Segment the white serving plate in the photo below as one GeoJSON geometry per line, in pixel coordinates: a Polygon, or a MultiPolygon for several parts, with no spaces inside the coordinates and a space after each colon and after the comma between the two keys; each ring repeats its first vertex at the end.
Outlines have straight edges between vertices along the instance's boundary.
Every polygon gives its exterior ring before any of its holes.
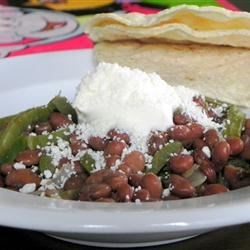
{"type": "MultiPolygon", "coordinates": [[[[108,204],[58,200],[33,196],[19,193],[0,188],[0,225],[39,231],[64,240],[77,243],[106,247],[129,247],[157,245],[181,240],[201,234],[221,227],[250,222],[250,187],[223,194],[184,200],[135,204],[131,203],[123,204],[108,204]]],[[[0,61],[0,116],[4,116],[35,106],[45,104],[60,91],[64,95],[72,100],[74,96],[76,87],[84,75],[94,67],[94,62],[91,50],[78,50],[74,51],[59,52],[26,56],[6,59],[0,61]]]]}

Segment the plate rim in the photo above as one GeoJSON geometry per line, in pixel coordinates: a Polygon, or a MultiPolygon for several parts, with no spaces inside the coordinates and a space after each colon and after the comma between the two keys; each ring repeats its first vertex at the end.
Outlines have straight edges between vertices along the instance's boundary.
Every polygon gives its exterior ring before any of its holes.
{"type": "MultiPolygon", "coordinates": [[[[0,209],[2,212],[0,215],[0,225],[36,230],[54,232],[66,232],[103,234],[105,229],[105,233],[139,233],[162,232],[176,232],[203,229],[217,228],[223,226],[238,224],[250,221],[250,215],[244,211],[249,211],[250,207],[250,198],[248,195],[250,187],[247,187],[219,195],[189,199],[178,201],[163,201],[154,203],[132,204],[109,204],[107,209],[107,204],[92,202],[84,202],[57,200],[49,198],[36,197],[15,192],[0,188],[0,209]],[[232,216],[231,213],[239,210],[244,212],[232,216]],[[73,223],[65,226],[65,222],[74,219],[73,223]],[[11,216],[18,211],[23,216],[11,216]],[[150,221],[145,221],[145,219],[150,213],[150,221]],[[208,215],[205,219],[201,211],[208,215]],[[32,221],[27,220],[28,214],[32,219],[32,221]],[[138,218],[137,223],[130,223],[138,218]],[[218,218],[218,213],[224,215],[218,218]],[[122,227],[119,215],[123,221],[122,227]],[[47,213],[47,220],[43,220],[47,213]],[[113,222],[108,221],[113,217],[113,222]],[[27,208],[27,204],[33,205],[27,208]],[[229,208],[225,204],[230,204],[229,208]],[[109,219],[104,217],[109,215],[109,219]],[[64,217],[64,221],[59,219],[64,217]],[[75,218],[78,215],[80,219],[75,218]]],[[[83,57],[89,54],[92,58],[93,53],[93,49],[79,49],[75,50],[58,51],[6,58],[0,61],[0,67],[5,64],[16,63],[41,59],[69,56],[73,57],[83,53],[83,57]]]]}

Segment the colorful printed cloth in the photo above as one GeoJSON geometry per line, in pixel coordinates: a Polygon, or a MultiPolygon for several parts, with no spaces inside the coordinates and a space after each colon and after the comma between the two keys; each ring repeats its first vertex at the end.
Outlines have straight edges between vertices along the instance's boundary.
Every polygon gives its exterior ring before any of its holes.
{"type": "Polygon", "coordinates": [[[91,48],[93,44],[84,33],[82,24],[95,13],[119,11],[120,12],[138,12],[147,14],[156,13],[162,9],[167,8],[181,4],[193,4],[201,6],[209,5],[220,6],[236,11],[239,9],[227,0],[185,0],[143,0],[139,1],[111,0],[94,0],[90,1],[60,0],[38,0],[14,1],[0,0],[0,31],[0,58],[36,53],[49,52],[53,51],[91,48]],[[8,3],[13,6],[7,6],[8,3]]]}

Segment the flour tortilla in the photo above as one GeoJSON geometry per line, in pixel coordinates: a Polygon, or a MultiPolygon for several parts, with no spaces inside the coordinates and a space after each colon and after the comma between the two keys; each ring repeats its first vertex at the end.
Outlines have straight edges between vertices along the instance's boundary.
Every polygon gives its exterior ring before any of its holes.
{"type": "Polygon", "coordinates": [[[214,98],[241,106],[250,107],[250,72],[249,68],[250,62],[250,49],[236,48],[226,46],[192,45],[168,44],[157,43],[159,44],[147,44],[134,41],[127,41],[125,42],[106,42],[100,43],[95,46],[95,53],[98,61],[103,61],[141,69],[147,72],[156,72],[171,85],[183,85],[197,90],[206,96],[214,98]]]}
{"type": "Polygon", "coordinates": [[[124,14],[109,13],[96,15],[86,26],[86,31],[95,42],[95,50],[98,61],[104,61],[112,63],[118,63],[122,65],[141,69],[147,72],[156,72],[171,85],[183,85],[197,90],[206,96],[243,106],[250,107],[250,72],[249,68],[250,62],[250,13],[244,12],[235,12],[221,8],[215,7],[202,7],[182,5],[174,8],[164,10],[156,14],[146,15],[136,13],[124,14]]]}
{"type": "Polygon", "coordinates": [[[100,14],[96,15],[86,24],[85,29],[93,41],[97,42],[108,41],[120,41],[133,39],[140,40],[144,42],[150,42],[154,41],[166,43],[166,42],[179,43],[197,43],[202,44],[225,45],[250,48],[250,13],[244,12],[235,12],[217,7],[202,7],[182,5],[177,7],[164,10],[156,14],[146,15],[137,13],[121,14],[114,13],[100,14]]]}

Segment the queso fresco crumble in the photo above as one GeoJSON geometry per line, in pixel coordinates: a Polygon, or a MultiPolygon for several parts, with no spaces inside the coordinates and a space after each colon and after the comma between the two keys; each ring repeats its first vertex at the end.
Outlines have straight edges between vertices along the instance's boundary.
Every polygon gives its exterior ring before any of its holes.
{"type": "Polygon", "coordinates": [[[220,193],[250,185],[250,120],[235,106],[205,97],[193,90],[182,86],[174,87],[169,85],[155,73],[149,74],[139,70],[120,66],[116,64],[100,63],[95,70],[84,78],[78,87],[74,101],[71,105],[64,96],[55,96],[46,106],[33,108],[12,116],[0,118],[0,186],[9,189],[25,193],[55,198],[85,201],[112,202],[136,202],[183,199],[220,193]]]}

